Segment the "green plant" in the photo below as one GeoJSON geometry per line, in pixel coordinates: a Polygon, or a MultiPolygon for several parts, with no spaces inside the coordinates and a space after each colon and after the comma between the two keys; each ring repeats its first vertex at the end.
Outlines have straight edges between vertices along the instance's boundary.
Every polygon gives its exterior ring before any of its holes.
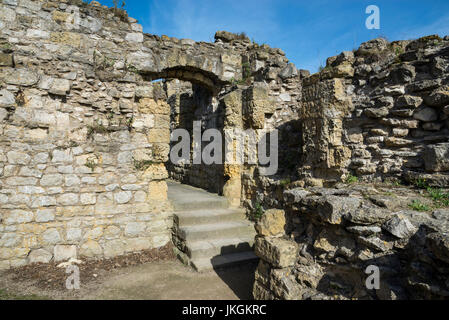
{"type": "Polygon", "coordinates": [[[16,96],[16,101],[18,106],[24,106],[25,104],[25,96],[23,91],[21,90],[23,89],[19,89],[19,90],[16,96]]]}
{"type": "Polygon", "coordinates": [[[428,189],[429,187],[425,179],[423,179],[420,178],[415,180],[414,179],[413,183],[415,186],[416,187],[420,189],[428,189]]]}
{"type": "Polygon", "coordinates": [[[243,78],[245,82],[251,75],[251,73],[250,64],[247,62],[243,63],[242,62],[243,78]]]}
{"type": "Polygon", "coordinates": [[[280,185],[283,187],[284,187],[288,186],[291,182],[291,179],[289,178],[285,179],[284,179],[280,181],[280,185]]]}
{"type": "Polygon", "coordinates": [[[79,147],[79,143],[75,141],[71,140],[69,143],[69,147],[72,148],[74,148],[79,147]]]}
{"type": "Polygon", "coordinates": [[[353,184],[358,182],[359,181],[358,177],[351,175],[349,175],[346,180],[346,183],[349,184],[353,184]]]}
{"type": "Polygon", "coordinates": [[[131,65],[126,65],[126,71],[137,74],[138,72],[139,74],[139,71],[135,66],[131,65]]]}
{"type": "Polygon", "coordinates": [[[427,190],[428,194],[432,200],[433,200],[436,207],[448,207],[449,205],[449,194],[448,192],[444,192],[440,189],[439,189],[428,187],[427,190]]]}
{"type": "Polygon", "coordinates": [[[412,200],[414,201],[410,204],[409,205],[410,208],[414,210],[423,212],[428,211],[432,210],[431,209],[428,205],[422,203],[418,200],[412,200]]]}
{"type": "Polygon", "coordinates": [[[95,133],[104,134],[109,132],[108,128],[104,126],[102,122],[100,120],[95,123],[95,124],[88,126],[88,130],[87,137],[89,138],[95,133]]]}
{"type": "Polygon", "coordinates": [[[1,46],[1,50],[6,51],[10,51],[12,49],[12,45],[8,42],[4,43],[1,46]]]}
{"type": "Polygon", "coordinates": [[[253,215],[254,220],[259,221],[261,219],[265,212],[261,203],[260,202],[256,202],[254,206],[253,215]]]}
{"type": "Polygon", "coordinates": [[[132,128],[134,120],[134,116],[131,116],[131,117],[127,119],[126,124],[129,132],[130,131],[132,130],[132,128]]]}
{"type": "Polygon", "coordinates": [[[85,166],[91,169],[92,172],[94,172],[96,167],[98,166],[98,164],[96,160],[97,159],[92,158],[88,158],[86,162],[85,166]]]}

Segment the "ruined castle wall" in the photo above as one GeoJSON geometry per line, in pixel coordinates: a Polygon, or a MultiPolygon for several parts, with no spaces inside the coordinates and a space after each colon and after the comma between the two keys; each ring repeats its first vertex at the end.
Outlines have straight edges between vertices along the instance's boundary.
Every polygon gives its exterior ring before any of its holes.
{"type": "Polygon", "coordinates": [[[446,280],[449,273],[447,236],[449,212],[445,203],[440,203],[413,185],[442,187],[441,194],[445,193],[449,185],[447,161],[449,153],[448,116],[449,93],[447,89],[449,72],[448,39],[432,36],[416,40],[389,43],[381,38],[365,43],[356,52],[346,52],[328,59],[327,66],[320,72],[302,80],[302,96],[299,114],[303,151],[298,164],[298,181],[280,186],[268,180],[260,192],[265,194],[264,208],[280,208],[265,211],[257,226],[255,252],[261,259],[258,269],[253,293],[256,299],[388,299],[448,299],[449,287],[446,280]],[[380,288],[371,288],[366,286],[370,265],[379,268],[380,288]],[[343,184],[350,175],[357,180],[372,183],[343,184]],[[412,203],[423,203],[427,208],[418,208],[412,203]],[[412,182],[412,186],[400,185],[403,180],[412,182]]]}
{"type": "Polygon", "coordinates": [[[440,154],[448,151],[448,115],[447,106],[449,102],[447,87],[449,71],[448,41],[435,36],[412,41],[404,41],[389,43],[383,39],[378,39],[365,43],[356,52],[345,52],[338,56],[329,58],[324,70],[304,80],[301,117],[305,144],[300,176],[306,179],[310,178],[321,179],[320,184],[339,181],[351,174],[363,180],[403,179],[408,181],[421,178],[431,180],[433,184],[443,186],[448,182],[447,174],[449,170],[440,154]]]}
{"type": "MultiPolygon", "coordinates": [[[[171,209],[167,201],[166,168],[170,147],[170,100],[162,84],[151,82],[156,79],[179,79],[207,89],[213,98],[240,89],[246,81],[250,87],[255,78],[247,76],[243,63],[249,54],[261,52],[263,65],[281,70],[288,65],[283,52],[266,46],[260,48],[249,41],[223,32],[217,36],[217,43],[197,43],[191,40],[144,34],[140,25],[122,11],[105,7],[94,1],[88,4],[78,0],[62,1],[3,1],[0,5],[0,212],[0,265],[2,269],[34,262],[46,262],[75,256],[110,257],[139,250],[163,246],[170,241],[171,209]]],[[[243,100],[226,110],[224,120],[218,100],[210,104],[202,102],[194,117],[206,119],[206,126],[236,125],[233,121],[241,121],[243,100]]],[[[236,170],[226,193],[239,206],[241,194],[240,170],[236,170]]],[[[258,120],[274,112],[258,108],[258,120]]],[[[211,184],[212,179],[199,168],[201,178],[211,184]]]]}
{"type": "Polygon", "coordinates": [[[412,200],[420,198],[419,193],[412,189],[403,187],[392,189],[386,186],[358,185],[338,189],[312,188],[307,189],[298,188],[285,191],[283,205],[285,210],[268,210],[258,224],[255,251],[261,260],[256,273],[253,294],[256,299],[317,300],[347,300],[360,299],[364,300],[447,299],[449,295],[449,284],[447,280],[449,269],[447,233],[449,210],[439,209],[429,213],[413,211],[407,206],[412,200]],[[375,284],[369,277],[374,275],[380,286],[366,286],[375,284]],[[377,269],[377,274],[373,273],[373,267],[377,269]]]}
{"type": "MultiPolygon", "coordinates": [[[[65,2],[9,1],[1,4],[1,72],[0,111],[1,117],[0,166],[0,211],[1,215],[0,262],[1,269],[32,263],[62,260],[77,256],[85,256],[90,258],[111,257],[125,253],[163,246],[170,241],[171,209],[166,197],[165,179],[167,174],[163,165],[168,148],[168,128],[164,129],[163,120],[169,113],[169,106],[154,99],[151,83],[140,80],[139,86],[136,73],[124,71],[124,63],[117,60],[99,60],[96,49],[101,46],[112,55],[127,56],[110,40],[106,40],[111,29],[123,30],[120,25],[101,20],[96,15],[104,11],[99,7],[81,7],[81,29],[68,31],[65,23],[69,17],[70,7],[65,2]],[[113,68],[124,74],[119,82],[108,76],[107,68],[113,68]],[[101,31],[103,38],[94,33],[101,31]]],[[[129,24],[128,28],[138,29],[138,24],[129,24]]]]}
{"type": "MultiPolygon", "coordinates": [[[[157,66],[152,55],[168,48],[169,41],[142,34],[142,27],[132,20],[94,2],[88,6],[80,1],[10,1],[1,3],[0,106],[1,133],[0,150],[0,267],[4,269],[29,263],[63,259],[75,256],[98,257],[110,257],[130,252],[163,246],[170,241],[171,209],[167,199],[165,178],[169,177],[163,163],[167,161],[169,149],[169,121],[170,107],[160,96],[161,88],[149,81],[154,77],[164,76],[161,66],[169,67],[192,65],[188,71],[176,71],[183,77],[210,85],[220,81],[224,71],[223,65],[196,54],[189,56],[184,52],[185,61],[177,62],[169,53],[158,55],[157,66]],[[192,71],[196,62],[204,67],[204,72],[216,73],[212,80],[192,71]]],[[[179,56],[182,49],[202,51],[191,42],[179,42],[169,47],[178,46],[175,54],[179,56]]]]}

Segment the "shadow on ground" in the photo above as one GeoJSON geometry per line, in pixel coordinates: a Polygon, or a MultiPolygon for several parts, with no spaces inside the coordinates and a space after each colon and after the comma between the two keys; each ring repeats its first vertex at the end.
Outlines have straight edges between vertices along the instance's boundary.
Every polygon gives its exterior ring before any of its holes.
{"type": "Polygon", "coordinates": [[[253,296],[252,294],[255,278],[255,274],[258,264],[258,260],[249,261],[230,267],[216,266],[216,261],[228,253],[238,251],[249,251],[248,244],[243,244],[241,248],[237,248],[233,246],[223,247],[220,255],[212,258],[211,262],[214,267],[214,271],[236,296],[241,300],[253,300],[253,296]]]}

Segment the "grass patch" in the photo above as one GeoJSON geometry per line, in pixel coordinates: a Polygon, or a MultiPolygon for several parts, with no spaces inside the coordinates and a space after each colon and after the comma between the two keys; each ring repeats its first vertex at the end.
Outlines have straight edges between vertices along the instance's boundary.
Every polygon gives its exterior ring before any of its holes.
{"type": "Polygon", "coordinates": [[[418,179],[413,181],[413,185],[419,189],[428,189],[429,187],[429,186],[426,181],[425,179],[418,179]]]}
{"type": "Polygon", "coordinates": [[[237,34],[237,39],[240,40],[245,40],[249,39],[249,38],[245,32],[241,32],[237,34]]]}
{"type": "Polygon", "coordinates": [[[449,192],[443,190],[439,188],[433,188],[429,186],[425,179],[418,179],[414,181],[413,180],[413,185],[419,189],[422,189],[426,190],[426,196],[433,200],[433,208],[444,208],[449,207],[449,192]]]}
{"type": "Polygon", "coordinates": [[[429,187],[427,190],[429,197],[433,200],[435,207],[439,208],[444,207],[449,207],[449,194],[448,192],[444,192],[440,189],[432,188],[429,187]]]}
{"type": "Polygon", "coordinates": [[[4,289],[0,289],[0,300],[50,300],[50,298],[36,295],[23,295],[12,293],[7,290],[4,289]]]}
{"type": "Polygon", "coordinates": [[[412,210],[423,212],[430,211],[431,209],[428,205],[424,204],[418,200],[414,200],[409,206],[412,210]]]}

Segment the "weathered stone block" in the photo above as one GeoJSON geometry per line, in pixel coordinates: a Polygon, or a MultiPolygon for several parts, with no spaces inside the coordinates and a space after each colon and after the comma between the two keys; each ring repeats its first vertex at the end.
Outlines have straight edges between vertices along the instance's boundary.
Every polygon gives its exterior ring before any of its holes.
{"type": "Polygon", "coordinates": [[[38,75],[34,72],[27,69],[5,69],[7,70],[2,70],[4,81],[8,84],[23,86],[31,86],[36,84],[40,80],[39,79],[38,75]]]}
{"type": "Polygon", "coordinates": [[[341,224],[343,218],[348,216],[357,211],[361,204],[361,199],[357,198],[349,197],[330,196],[326,196],[318,205],[317,210],[318,215],[326,222],[333,224],[341,224]]]}
{"type": "Polygon", "coordinates": [[[79,33],[65,32],[52,32],[50,35],[50,40],[53,42],[59,43],[67,45],[74,47],[79,47],[81,42],[81,36],[79,33]]]}
{"type": "Polygon", "coordinates": [[[153,181],[149,183],[148,192],[148,200],[158,200],[163,201],[167,200],[167,193],[168,189],[167,184],[165,181],[153,181]]]}
{"type": "Polygon", "coordinates": [[[53,209],[40,209],[36,211],[36,222],[40,222],[43,223],[53,221],[55,220],[55,210],[53,209]]]}
{"type": "Polygon", "coordinates": [[[425,122],[429,122],[438,120],[438,115],[434,108],[423,108],[422,109],[418,109],[414,114],[413,117],[418,120],[424,121],[425,122]]]}
{"type": "Polygon", "coordinates": [[[126,252],[137,252],[148,249],[152,247],[152,243],[151,239],[145,238],[136,238],[132,239],[127,239],[126,242],[126,252]]]}
{"type": "Polygon", "coordinates": [[[408,219],[401,215],[396,215],[391,219],[389,220],[382,226],[384,230],[388,231],[390,233],[398,238],[402,239],[411,237],[415,233],[419,230],[408,220],[408,219]]]}
{"type": "Polygon", "coordinates": [[[449,171],[449,143],[440,143],[442,144],[432,145],[428,146],[423,155],[425,164],[426,170],[430,172],[438,172],[449,171]]]}
{"type": "Polygon", "coordinates": [[[59,232],[58,230],[54,228],[49,228],[51,229],[47,229],[42,235],[42,244],[45,245],[52,245],[57,244],[61,241],[61,237],[59,232]]]}
{"type": "Polygon", "coordinates": [[[15,164],[26,165],[30,162],[31,158],[29,155],[23,152],[17,151],[11,151],[7,153],[8,162],[11,164],[15,164]]]}
{"type": "Polygon", "coordinates": [[[449,86],[443,86],[433,91],[428,97],[427,95],[424,99],[427,105],[434,107],[441,107],[446,105],[449,104],[449,86]]]}
{"type": "Polygon", "coordinates": [[[77,257],[77,247],[74,245],[56,245],[54,248],[54,259],[56,262],[63,261],[67,261],[71,259],[71,258],[76,259],[77,257]]]}
{"type": "Polygon", "coordinates": [[[71,84],[69,80],[65,79],[54,79],[50,87],[50,88],[49,92],[52,94],[63,96],[70,92],[71,87],[71,84]]]}
{"type": "Polygon", "coordinates": [[[124,242],[121,240],[110,240],[112,241],[107,241],[104,245],[103,249],[104,251],[104,255],[106,258],[110,258],[122,255],[125,253],[126,249],[124,242]]]}
{"type": "Polygon", "coordinates": [[[0,66],[5,67],[12,67],[13,65],[13,58],[12,54],[10,54],[0,53],[0,66]]]}
{"type": "MultiPolygon", "coordinates": [[[[102,256],[103,252],[103,251],[102,247],[98,244],[98,242],[92,240],[88,240],[83,244],[81,245],[80,252],[80,256],[90,258],[95,257],[102,256]]],[[[112,248],[108,247],[108,255],[112,254],[113,250],[112,248]]]]}
{"type": "Polygon", "coordinates": [[[285,211],[276,209],[272,209],[266,211],[260,220],[256,225],[256,230],[260,236],[273,236],[280,235],[285,233],[285,226],[286,222],[285,217],[285,211]]]}
{"type": "Polygon", "coordinates": [[[40,263],[49,263],[53,257],[53,255],[49,252],[43,249],[39,249],[35,250],[32,250],[27,259],[29,264],[40,263]]]}
{"type": "Polygon", "coordinates": [[[132,198],[132,192],[128,191],[121,191],[123,192],[118,192],[118,193],[114,195],[115,201],[120,204],[124,204],[129,202],[132,198]]]}
{"type": "Polygon", "coordinates": [[[32,222],[34,218],[34,216],[33,212],[26,211],[22,210],[11,210],[11,211],[5,214],[4,216],[3,223],[7,225],[18,224],[32,222]]]}
{"type": "Polygon", "coordinates": [[[170,131],[167,127],[166,129],[150,129],[148,132],[148,142],[151,143],[169,143],[170,141],[170,131]]]}
{"type": "Polygon", "coordinates": [[[260,237],[256,237],[255,252],[259,257],[265,261],[270,263],[275,267],[284,268],[293,266],[296,262],[298,254],[298,247],[296,243],[292,241],[287,240],[280,238],[260,237]]]}

